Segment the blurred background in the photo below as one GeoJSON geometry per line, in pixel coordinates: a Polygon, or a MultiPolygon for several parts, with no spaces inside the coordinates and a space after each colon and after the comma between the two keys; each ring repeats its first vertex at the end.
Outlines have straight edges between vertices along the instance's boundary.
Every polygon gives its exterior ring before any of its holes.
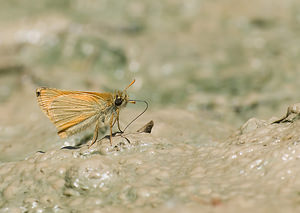
{"type": "MultiPolygon", "coordinates": [[[[214,119],[237,128],[251,117],[266,119],[284,114],[288,104],[299,102],[300,70],[300,2],[296,0],[254,0],[250,1],[240,0],[166,0],[162,1],[142,0],[52,0],[38,1],[11,0],[0,1],[0,153],[11,153],[19,147],[21,151],[25,145],[36,151],[31,134],[45,135],[45,144],[49,144],[56,129],[40,128],[44,124],[52,127],[38,108],[35,97],[35,87],[44,86],[70,90],[107,91],[124,88],[135,78],[136,82],[128,91],[131,97],[150,101],[150,112],[154,113],[158,110],[181,109],[195,113],[202,112],[210,114],[214,119]]],[[[1,159],[9,159],[8,155],[1,159]]]]}

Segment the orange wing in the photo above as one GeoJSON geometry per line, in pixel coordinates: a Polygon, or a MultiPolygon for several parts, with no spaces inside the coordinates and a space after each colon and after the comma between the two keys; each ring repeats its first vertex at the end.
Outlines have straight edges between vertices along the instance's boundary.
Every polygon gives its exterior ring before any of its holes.
{"type": "Polygon", "coordinates": [[[86,128],[94,123],[102,116],[104,116],[111,111],[112,101],[112,94],[108,93],[85,92],[75,91],[64,91],[55,89],[47,88],[38,88],[36,91],[38,102],[41,108],[47,116],[54,124],[57,127],[59,136],[63,138],[74,134],[86,128]]]}

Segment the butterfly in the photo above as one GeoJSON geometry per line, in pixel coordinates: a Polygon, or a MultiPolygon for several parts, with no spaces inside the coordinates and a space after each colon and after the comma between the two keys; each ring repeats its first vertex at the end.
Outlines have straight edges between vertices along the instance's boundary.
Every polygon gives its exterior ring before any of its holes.
{"type": "Polygon", "coordinates": [[[80,132],[93,125],[95,126],[93,137],[89,145],[89,148],[97,141],[99,128],[109,125],[110,129],[110,143],[112,146],[112,129],[116,122],[121,133],[122,133],[119,122],[119,114],[121,109],[125,107],[129,103],[135,104],[137,100],[129,100],[126,90],[136,81],[134,80],[122,91],[117,90],[112,93],[107,92],[103,93],[79,91],[68,91],[43,87],[35,89],[38,103],[42,110],[57,128],[58,134],[61,138],[65,138],[80,132]]]}

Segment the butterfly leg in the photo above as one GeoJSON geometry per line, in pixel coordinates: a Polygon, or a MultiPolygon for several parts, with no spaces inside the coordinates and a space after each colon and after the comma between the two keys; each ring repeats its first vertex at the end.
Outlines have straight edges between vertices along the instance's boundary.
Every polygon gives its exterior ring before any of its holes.
{"type": "Polygon", "coordinates": [[[119,130],[120,131],[116,133],[122,133],[124,132],[120,129],[119,118],[119,110],[118,109],[116,110],[117,114],[115,121],[114,119],[112,126],[114,126],[117,121],[118,128],[119,130]]]}
{"type": "Polygon", "coordinates": [[[112,126],[114,126],[117,120],[117,118],[113,121],[112,126]]]}
{"type": "Polygon", "coordinates": [[[94,132],[93,138],[91,142],[88,147],[89,148],[95,143],[98,137],[99,123],[99,121],[97,121],[96,126],[94,132]]]}
{"type": "Polygon", "coordinates": [[[112,113],[110,121],[110,143],[112,147],[112,129],[114,122],[113,123],[114,118],[114,114],[112,113]]]}
{"type": "Polygon", "coordinates": [[[119,109],[117,112],[117,122],[118,128],[121,134],[122,133],[125,131],[122,131],[120,127],[119,116],[119,109]]]}

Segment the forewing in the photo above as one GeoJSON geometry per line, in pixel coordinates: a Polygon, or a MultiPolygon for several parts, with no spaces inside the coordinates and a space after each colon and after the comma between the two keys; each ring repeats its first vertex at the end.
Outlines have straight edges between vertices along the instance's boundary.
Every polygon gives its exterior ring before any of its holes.
{"type": "Polygon", "coordinates": [[[74,134],[84,129],[92,124],[104,113],[110,102],[111,96],[109,93],[80,92],[74,91],[63,91],[54,89],[46,88],[40,88],[36,91],[39,104],[48,117],[55,125],[57,127],[59,136],[64,137],[74,134]]]}

